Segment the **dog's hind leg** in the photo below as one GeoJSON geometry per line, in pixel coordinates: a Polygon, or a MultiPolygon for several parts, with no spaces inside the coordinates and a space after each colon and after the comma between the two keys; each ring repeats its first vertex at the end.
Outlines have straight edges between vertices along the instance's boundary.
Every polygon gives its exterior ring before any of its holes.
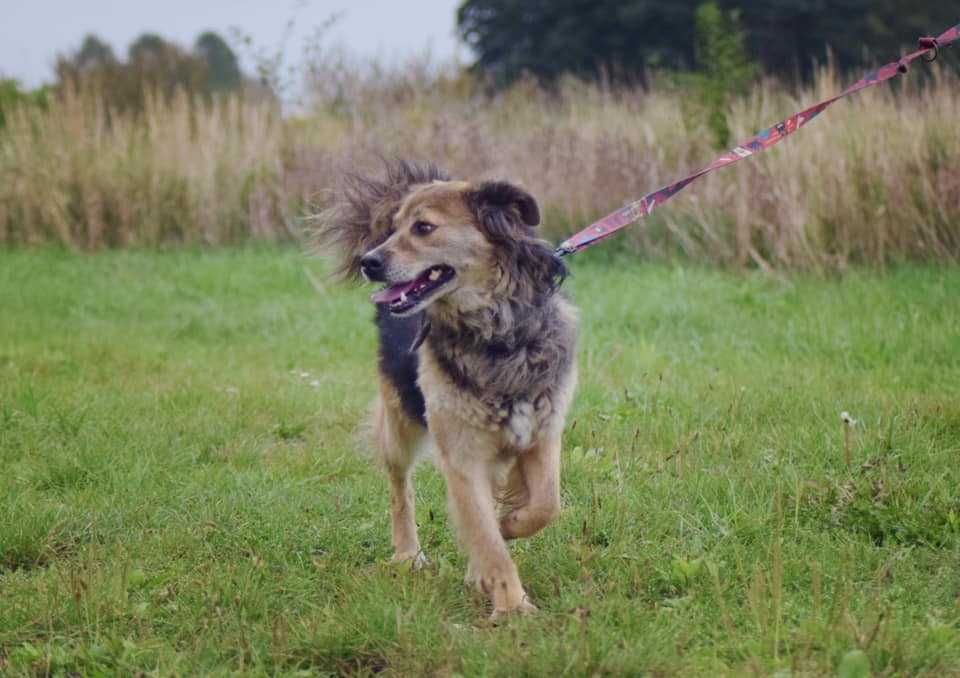
{"type": "Polygon", "coordinates": [[[560,457],[561,445],[560,436],[556,435],[539,440],[532,449],[520,455],[510,479],[515,489],[511,488],[514,494],[519,494],[525,501],[503,516],[500,521],[501,534],[507,539],[532,536],[544,528],[558,516],[560,509],[560,457]]]}
{"type": "Polygon", "coordinates": [[[390,507],[392,527],[392,544],[394,548],[393,561],[411,561],[415,568],[423,567],[428,562],[420,547],[415,519],[413,473],[417,452],[425,437],[426,429],[403,412],[399,397],[393,387],[385,382],[381,382],[380,393],[374,408],[373,433],[379,459],[385,470],[390,484],[390,507]]]}

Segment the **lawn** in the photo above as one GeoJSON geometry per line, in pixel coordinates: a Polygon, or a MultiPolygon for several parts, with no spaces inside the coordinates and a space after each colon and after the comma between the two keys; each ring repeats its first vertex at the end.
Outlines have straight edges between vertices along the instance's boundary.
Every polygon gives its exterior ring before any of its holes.
{"type": "Polygon", "coordinates": [[[542,534],[511,548],[539,614],[492,627],[485,603],[461,584],[465,565],[447,521],[442,479],[428,466],[418,472],[418,522],[431,567],[421,573],[391,565],[386,484],[356,448],[353,432],[374,392],[374,339],[366,290],[337,288],[324,280],[322,266],[291,250],[247,249],[214,252],[71,254],[54,251],[0,253],[0,674],[384,673],[391,675],[868,675],[960,675],[960,268],[904,267],[826,279],[800,275],[787,279],[591,256],[575,260],[567,289],[582,308],[579,389],[565,438],[562,517],[542,534]]]}

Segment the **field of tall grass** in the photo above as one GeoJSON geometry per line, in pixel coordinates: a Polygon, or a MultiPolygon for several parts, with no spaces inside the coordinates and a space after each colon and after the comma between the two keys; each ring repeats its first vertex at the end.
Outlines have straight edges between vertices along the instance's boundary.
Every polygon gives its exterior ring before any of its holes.
{"type": "MultiPolygon", "coordinates": [[[[189,244],[219,245],[248,240],[299,239],[308,205],[321,201],[343,170],[376,168],[378,154],[432,160],[461,177],[504,177],[522,182],[538,196],[547,216],[544,235],[558,241],[591,220],[710,161],[717,152],[694,92],[656,83],[649,89],[618,89],[570,80],[550,92],[526,82],[492,96],[464,77],[429,76],[413,70],[388,77],[316,77],[315,103],[299,113],[282,115],[274,102],[225,98],[209,104],[182,97],[146,101],[145,113],[136,117],[107,110],[93,95],[68,91],[45,110],[27,108],[9,113],[0,137],[0,243],[12,246],[57,243],[78,249],[189,244]]],[[[780,148],[700,181],[648,221],[631,229],[619,244],[650,258],[682,257],[727,265],[831,270],[856,262],[878,265],[905,260],[956,261],[960,256],[960,94],[957,76],[934,66],[927,80],[914,73],[893,87],[877,88],[838,105],[780,148]]],[[[808,104],[839,91],[845,82],[826,67],[809,87],[798,92],[766,80],[730,106],[728,122],[736,138],[745,138],[808,104]]]]}

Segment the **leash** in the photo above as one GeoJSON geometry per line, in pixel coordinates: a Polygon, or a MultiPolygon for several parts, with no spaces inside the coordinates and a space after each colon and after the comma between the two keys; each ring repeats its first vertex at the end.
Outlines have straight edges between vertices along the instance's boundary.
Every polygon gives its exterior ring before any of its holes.
{"type": "Polygon", "coordinates": [[[919,58],[928,63],[936,59],[941,49],[960,39],[960,23],[937,37],[924,37],[920,39],[918,50],[867,74],[864,78],[849,87],[837,96],[812,106],[761,132],[749,140],[716,159],[709,165],[683,179],[632,202],[587,227],[566,240],[556,249],[555,254],[562,257],[579,252],[613,235],[627,226],[650,215],[654,209],[665,203],[690,184],[709,173],[732,164],[768,149],[810,122],[836,101],[875,85],[891,80],[901,74],[907,73],[911,63],[919,58]]]}

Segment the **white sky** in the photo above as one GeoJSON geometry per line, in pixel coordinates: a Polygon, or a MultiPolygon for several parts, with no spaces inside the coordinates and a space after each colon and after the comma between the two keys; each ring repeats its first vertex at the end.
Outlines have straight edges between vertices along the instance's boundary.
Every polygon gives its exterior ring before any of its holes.
{"type": "MultiPolygon", "coordinates": [[[[331,43],[342,45],[357,55],[396,58],[427,52],[440,59],[466,55],[465,49],[458,45],[454,34],[455,12],[461,0],[306,0],[298,7],[298,0],[0,0],[0,76],[16,78],[31,87],[50,81],[56,53],[77,49],[86,33],[94,33],[112,45],[118,56],[123,56],[128,45],[143,32],[154,32],[189,47],[199,33],[209,29],[215,30],[229,40],[231,27],[235,27],[252,36],[255,44],[272,52],[279,45],[289,19],[296,17],[296,29],[286,51],[288,59],[295,62],[301,54],[303,40],[335,13],[345,13],[328,35],[331,43]]],[[[244,62],[245,71],[252,72],[251,64],[244,62]]]]}

